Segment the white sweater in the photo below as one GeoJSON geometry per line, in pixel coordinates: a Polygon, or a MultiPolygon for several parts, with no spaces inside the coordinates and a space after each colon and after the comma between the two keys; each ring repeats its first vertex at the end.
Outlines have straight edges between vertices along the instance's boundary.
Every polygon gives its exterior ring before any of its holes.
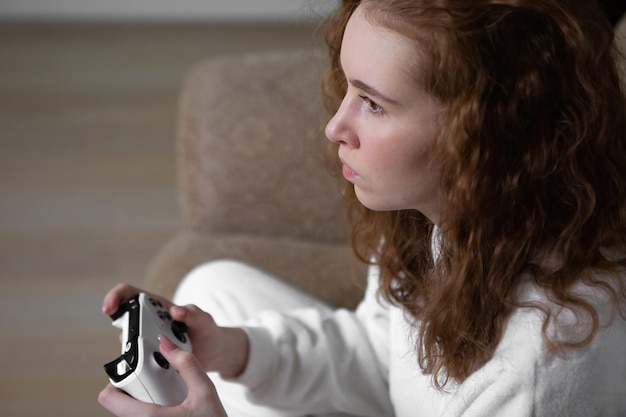
{"type": "MultiPolygon", "coordinates": [[[[377,296],[378,270],[371,268],[365,297],[355,312],[340,310],[330,313],[314,309],[299,310],[288,314],[266,312],[246,327],[251,343],[249,363],[245,373],[236,381],[247,385],[252,400],[284,410],[304,414],[320,414],[340,411],[357,416],[381,417],[385,416],[410,417],[458,416],[475,417],[499,416],[510,417],[526,416],[609,417],[626,416],[626,322],[619,315],[608,326],[601,329],[592,343],[583,349],[570,351],[565,357],[555,357],[548,352],[541,336],[543,317],[536,309],[519,309],[512,316],[493,358],[461,384],[447,385],[445,392],[434,388],[431,376],[422,374],[417,364],[412,330],[400,309],[381,302],[377,296]]],[[[600,311],[603,322],[607,323],[610,315],[608,299],[604,293],[580,286],[579,290],[592,299],[600,311]]],[[[558,316],[561,329],[571,336],[573,316],[569,310],[562,310],[558,316]]],[[[546,301],[544,296],[529,284],[519,292],[522,298],[546,301]]]]}

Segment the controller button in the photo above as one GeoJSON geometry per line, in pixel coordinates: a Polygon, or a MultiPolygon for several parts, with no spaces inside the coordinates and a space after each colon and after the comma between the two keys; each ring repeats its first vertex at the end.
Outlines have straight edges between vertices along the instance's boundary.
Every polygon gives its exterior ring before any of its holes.
{"type": "Polygon", "coordinates": [[[150,297],[149,300],[150,304],[151,304],[155,307],[157,307],[162,308],[162,304],[157,300],[153,299],[155,298],[150,297]]]}
{"type": "Polygon", "coordinates": [[[169,363],[163,355],[159,352],[154,352],[153,356],[157,364],[164,369],[169,369],[170,365],[169,363]]]}
{"type": "Polygon", "coordinates": [[[158,311],[158,317],[162,320],[172,321],[172,318],[169,312],[165,311],[158,311]]]}
{"type": "Polygon", "coordinates": [[[187,341],[186,333],[188,328],[186,324],[182,322],[174,320],[171,327],[173,333],[177,339],[183,343],[186,343],[187,341]]]}

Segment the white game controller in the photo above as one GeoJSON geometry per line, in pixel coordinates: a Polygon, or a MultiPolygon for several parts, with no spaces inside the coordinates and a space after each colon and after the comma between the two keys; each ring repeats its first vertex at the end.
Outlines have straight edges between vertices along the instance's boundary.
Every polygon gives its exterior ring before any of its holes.
{"type": "Polygon", "coordinates": [[[105,370],[112,385],[124,391],[136,399],[145,402],[167,406],[178,405],[184,400],[187,394],[187,387],[179,374],[168,362],[159,351],[159,334],[166,336],[175,344],[181,348],[190,351],[191,345],[187,331],[187,327],[184,323],[173,320],[166,308],[158,301],[144,293],[140,293],[121,305],[117,311],[110,316],[113,321],[112,325],[122,329],[122,354],[115,360],[104,365],[105,370]]]}

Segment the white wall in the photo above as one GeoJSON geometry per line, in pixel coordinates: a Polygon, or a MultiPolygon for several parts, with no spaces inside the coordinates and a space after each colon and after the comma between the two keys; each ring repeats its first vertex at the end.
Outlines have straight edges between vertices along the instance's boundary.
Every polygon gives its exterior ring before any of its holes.
{"type": "Polygon", "coordinates": [[[313,18],[318,15],[325,15],[337,5],[337,0],[0,0],[0,20],[91,20],[249,20],[304,20],[313,18]]]}

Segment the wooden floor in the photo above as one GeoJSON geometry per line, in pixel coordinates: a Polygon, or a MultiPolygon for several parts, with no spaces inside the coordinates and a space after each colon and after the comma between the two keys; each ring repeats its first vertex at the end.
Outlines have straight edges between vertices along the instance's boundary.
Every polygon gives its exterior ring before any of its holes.
{"type": "Polygon", "coordinates": [[[101,365],[119,355],[119,341],[108,317],[101,314],[101,297],[113,284],[122,281],[140,285],[147,266],[159,247],[181,226],[175,193],[174,143],[176,99],[182,77],[193,63],[212,55],[257,50],[317,45],[311,26],[227,25],[2,25],[0,33],[0,416],[96,417],[109,415],[97,403],[96,396],[107,380],[101,365]]]}

